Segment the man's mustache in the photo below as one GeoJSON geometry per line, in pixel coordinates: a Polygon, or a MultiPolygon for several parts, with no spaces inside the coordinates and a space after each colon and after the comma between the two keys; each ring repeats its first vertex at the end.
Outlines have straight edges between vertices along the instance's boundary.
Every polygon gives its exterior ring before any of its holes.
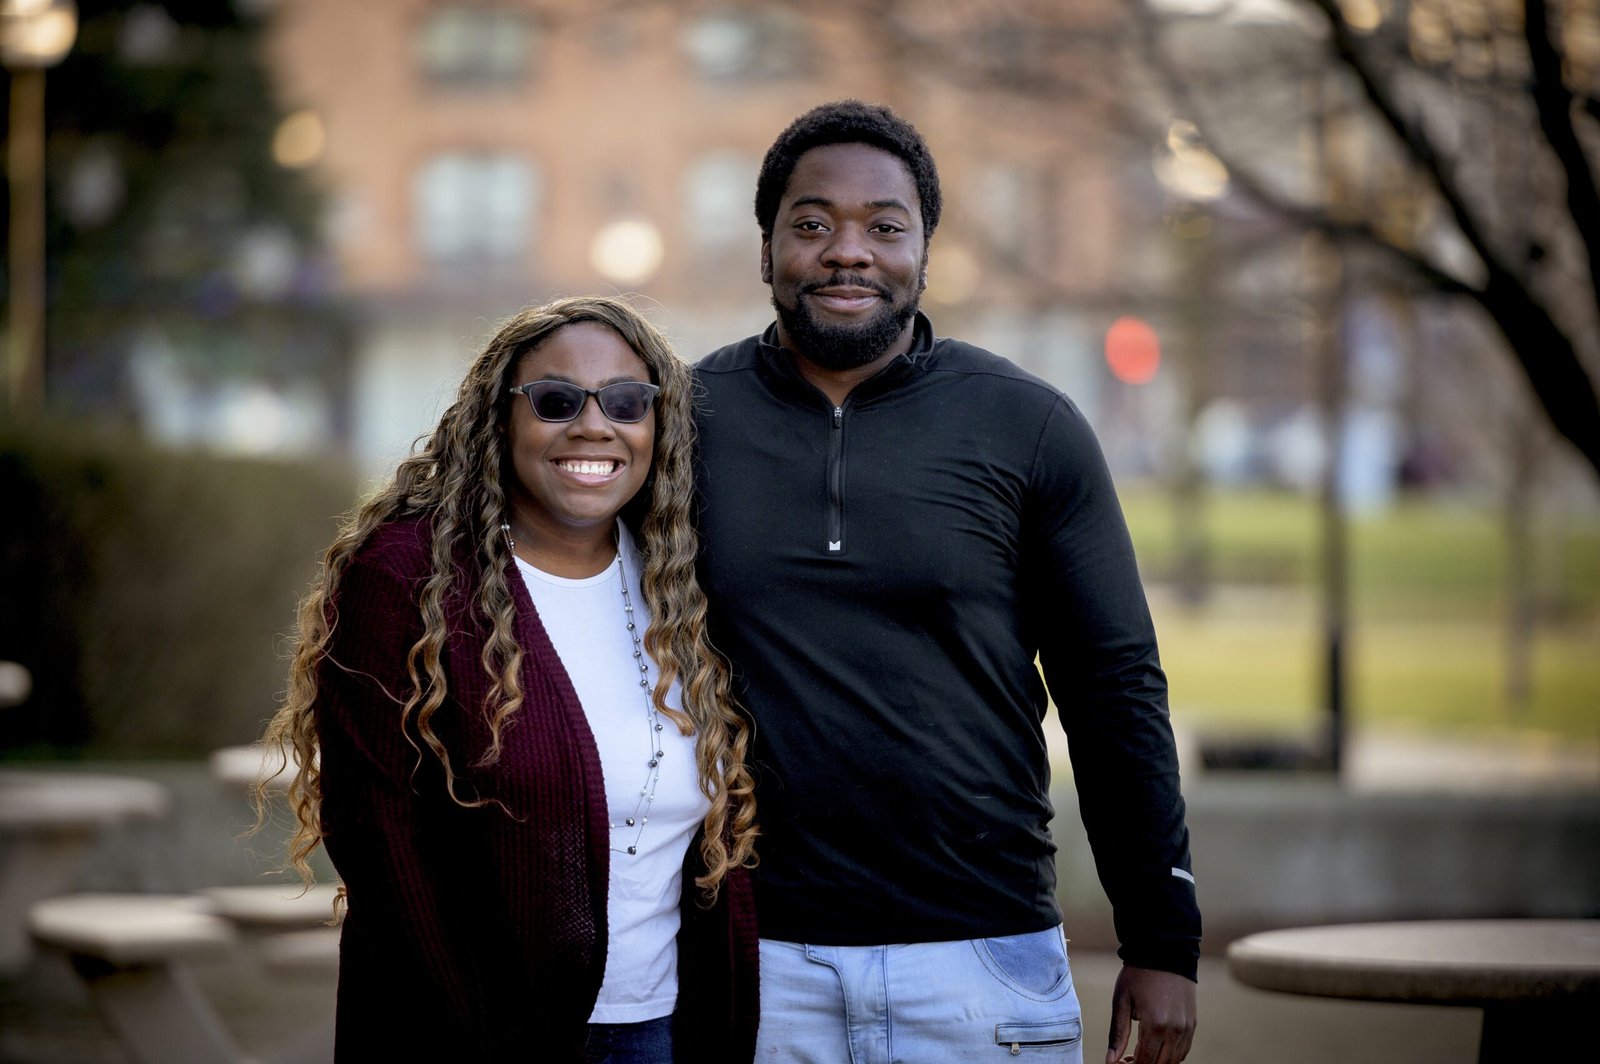
{"type": "Polygon", "coordinates": [[[836,287],[853,287],[870,289],[882,298],[889,299],[891,295],[885,286],[858,275],[843,273],[836,273],[826,280],[803,285],[800,290],[802,294],[810,294],[821,289],[836,287]]]}

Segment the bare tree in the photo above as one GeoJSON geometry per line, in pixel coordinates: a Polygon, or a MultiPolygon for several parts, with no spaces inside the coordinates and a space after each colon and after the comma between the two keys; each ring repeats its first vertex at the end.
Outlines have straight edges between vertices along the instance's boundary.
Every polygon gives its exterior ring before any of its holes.
{"type": "MultiPolygon", "coordinates": [[[[1195,122],[1241,193],[1286,221],[1332,234],[1347,246],[1378,252],[1417,285],[1470,299],[1494,322],[1548,421],[1600,475],[1600,406],[1593,369],[1600,305],[1600,197],[1589,155],[1600,136],[1600,15],[1591,1],[1483,0],[1287,0],[1280,6],[1301,16],[1272,28],[1236,23],[1207,37],[1238,58],[1275,33],[1296,37],[1299,80],[1328,86],[1331,111],[1301,119],[1365,131],[1375,142],[1366,156],[1390,164],[1362,174],[1359,163],[1325,173],[1319,187],[1295,187],[1267,163],[1257,137],[1265,112],[1305,107],[1291,83],[1256,95],[1246,122],[1218,110],[1219,96],[1240,73],[1175,42],[1207,20],[1173,15],[1176,3],[1142,0],[1142,20],[1154,73],[1195,122]],[[1526,156],[1507,159],[1503,145],[1475,134],[1508,123],[1528,131],[1526,156]],[[1508,203],[1495,176],[1509,167],[1526,169],[1529,200],[1508,203]]],[[[1229,14],[1225,3],[1206,16],[1214,22],[1229,14]]],[[[1292,126],[1297,116],[1279,114],[1277,127],[1292,126]]]]}

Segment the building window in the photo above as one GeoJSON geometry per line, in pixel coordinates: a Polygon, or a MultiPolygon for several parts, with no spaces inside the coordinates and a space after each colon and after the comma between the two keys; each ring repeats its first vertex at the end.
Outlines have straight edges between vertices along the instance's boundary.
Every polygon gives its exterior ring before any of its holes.
{"type": "Polygon", "coordinates": [[[438,84],[468,86],[512,85],[522,80],[530,64],[535,43],[535,29],[527,12],[451,4],[434,8],[423,16],[414,41],[419,68],[427,79],[438,84]]]}
{"type": "Polygon", "coordinates": [[[983,168],[977,176],[973,214],[982,227],[982,236],[995,260],[1012,268],[1048,272],[1056,236],[1051,177],[1041,169],[1014,163],[996,163],[983,168]]]}
{"type": "Polygon", "coordinates": [[[1022,260],[1031,216],[1028,173],[1020,166],[1002,163],[985,166],[978,175],[978,194],[975,198],[976,207],[984,225],[986,238],[992,245],[994,254],[999,258],[1015,262],[1022,260]]]}
{"type": "Polygon", "coordinates": [[[434,156],[418,171],[414,184],[415,237],[424,259],[443,264],[477,263],[486,264],[520,262],[529,244],[540,187],[537,171],[529,161],[510,155],[453,153],[434,156]]]}
{"type": "Polygon", "coordinates": [[[1105,65],[1117,51],[1117,41],[1109,28],[1083,24],[1065,24],[1056,20],[1077,9],[1064,7],[1052,17],[1024,19],[1000,16],[983,22],[970,30],[969,45],[982,62],[985,75],[1001,86],[1035,87],[1045,85],[1100,83],[1110,76],[1105,65]]]}
{"type": "Polygon", "coordinates": [[[688,239],[696,251],[713,254],[759,247],[759,230],[753,214],[752,201],[759,165],[759,159],[734,151],[715,151],[702,156],[693,162],[685,172],[684,199],[689,228],[688,239]]]}
{"type": "Polygon", "coordinates": [[[717,11],[689,20],[682,37],[682,45],[697,73],[706,80],[743,82],[792,78],[806,73],[810,64],[810,52],[806,26],[799,15],[787,10],[717,11]]]}

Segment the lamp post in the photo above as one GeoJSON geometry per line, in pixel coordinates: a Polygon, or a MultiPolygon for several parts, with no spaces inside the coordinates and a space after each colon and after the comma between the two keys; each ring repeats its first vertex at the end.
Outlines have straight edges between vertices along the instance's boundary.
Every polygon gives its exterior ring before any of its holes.
{"type": "Polygon", "coordinates": [[[1216,251],[1210,207],[1227,196],[1231,179],[1226,164],[1207,148],[1194,123],[1181,119],[1170,122],[1164,145],[1158,147],[1152,164],[1156,177],[1168,193],[1167,227],[1177,241],[1174,249],[1181,271],[1182,293],[1173,362],[1182,410],[1172,489],[1176,577],[1180,601],[1188,608],[1198,608],[1208,592],[1208,545],[1205,527],[1205,475],[1198,449],[1200,418],[1213,392],[1216,251]]]}
{"type": "Polygon", "coordinates": [[[10,73],[10,101],[6,161],[9,195],[7,372],[10,407],[16,417],[41,410],[44,396],[44,335],[46,279],[45,210],[45,130],[44,85],[45,70],[59,62],[71,48],[77,29],[76,6],[69,0],[0,0],[0,61],[10,73]]]}

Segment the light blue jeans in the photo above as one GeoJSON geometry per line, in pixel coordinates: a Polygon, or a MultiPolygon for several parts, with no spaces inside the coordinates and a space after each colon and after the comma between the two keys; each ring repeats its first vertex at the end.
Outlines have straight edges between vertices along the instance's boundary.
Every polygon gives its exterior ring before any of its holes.
{"type": "Polygon", "coordinates": [[[1081,1011],[1073,985],[1062,930],[1058,927],[1039,932],[998,938],[874,946],[822,946],[761,939],[761,1012],[756,1064],[967,1064],[975,1061],[1024,1059],[1082,1064],[1081,1011]]]}

